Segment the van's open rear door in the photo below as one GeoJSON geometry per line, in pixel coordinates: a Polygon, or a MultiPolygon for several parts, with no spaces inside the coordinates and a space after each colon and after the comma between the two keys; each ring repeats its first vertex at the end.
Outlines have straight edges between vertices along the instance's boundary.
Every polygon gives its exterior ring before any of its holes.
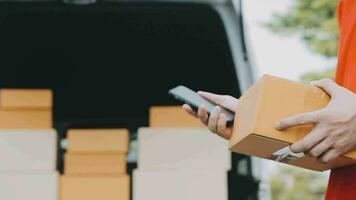
{"type": "MultiPolygon", "coordinates": [[[[85,5],[75,4],[66,4],[60,1],[0,1],[0,88],[51,88],[54,92],[54,113],[55,125],[64,139],[66,129],[76,127],[121,127],[130,128],[133,134],[137,128],[148,125],[148,108],[153,105],[173,105],[178,103],[167,95],[167,91],[174,86],[181,84],[196,90],[203,90],[240,97],[241,84],[245,89],[251,81],[251,73],[247,73],[248,69],[246,54],[240,52],[244,44],[243,34],[226,27],[230,22],[241,28],[242,21],[231,19],[232,9],[230,3],[220,3],[216,6],[212,3],[192,3],[185,3],[146,1],[142,2],[108,1],[100,1],[94,4],[85,5]],[[228,12],[223,11],[227,8],[228,12]]],[[[234,155],[234,169],[231,173],[231,199],[257,199],[257,183],[252,176],[250,159],[244,156],[234,155]],[[245,167],[245,174],[240,173],[240,165],[245,167]]],[[[135,133],[131,137],[135,140],[135,133]]]]}

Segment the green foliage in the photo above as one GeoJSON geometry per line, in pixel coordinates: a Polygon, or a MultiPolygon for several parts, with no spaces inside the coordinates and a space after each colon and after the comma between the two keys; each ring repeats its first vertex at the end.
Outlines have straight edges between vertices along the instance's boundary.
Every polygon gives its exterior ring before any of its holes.
{"type": "Polygon", "coordinates": [[[312,72],[304,74],[301,76],[301,80],[304,82],[309,83],[310,81],[324,79],[322,78],[327,78],[334,79],[335,75],[335,69],[327,69],[327,70],[319,72],[312,72]]]}
{"type": "Polygon", "coordinates": [[[271,182],[272,198],[274,200],[323,200],[327,184],[327,176],[324,174],[318,172],[314,172],[293,167],[282,166],[271,178],[271,182]]]}
{"type": "Polygon", "coordinates": [[[275,14],[272,20],[267,25],[273,32],[287,34],[296,33],[300,34],[308,46],[314,51],[328,57],[334,57],[337,55],[339,34],[338,34],[337,11],[338,0],[294,0],[294,3],[287,13],[281,14],[275,14]]]}

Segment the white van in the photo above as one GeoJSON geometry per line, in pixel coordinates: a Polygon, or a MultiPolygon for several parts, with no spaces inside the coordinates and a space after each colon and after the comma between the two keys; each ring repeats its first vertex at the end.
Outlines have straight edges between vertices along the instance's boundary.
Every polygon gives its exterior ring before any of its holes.
{"type": "MultiPolygon", "coordinates": [[[[153,105],[171,105],[178,104],[175,100],[167,95],[167,91],[174,86],[181,84],[196,90],[203,90],[232,95],[237,97],[254,82],[253,59],[245,33],[241,5],[241,0],[73,0],[7,0],[0,0],[0,88],[51,88],[54,92],[54,112],[55,126],[64,139],[66,129],[76,127],[129,127],[133,134],[138,127],[147,126],[149,107],[153,105]]],[[[229,199],[249,200],[258,199],[259,184],[258,165],[248,157],[234,154],[232,159],[233,167],[229,179],[229,199]]],[[[129,167],[135,168],[134,160],[129,167]]],[[[62,170],[62,160],[58,167],[62,170]]],[[[135,133],[131,138],[135,141],[135,133]]]]}

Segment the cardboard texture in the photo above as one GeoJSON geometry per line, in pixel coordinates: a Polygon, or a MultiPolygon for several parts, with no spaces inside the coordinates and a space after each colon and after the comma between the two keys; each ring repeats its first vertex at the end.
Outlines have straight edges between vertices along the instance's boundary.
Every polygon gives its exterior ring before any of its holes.
{"type": "Polygon", "coordinates": [[[140,128],[138,131],[138,140],[139,144],[138,153],[138,165],[140,169],[194,169],[218,169],[229,170],[231,167],[231,154],[228,150],[228,142],[225,140],[213,134],[205,128],[140,128]]]}
{"type": "Polygon", "coordinates": [[[124,153],[128,152],[129,146],[129,133],[127,129],[72,129],[68,131],[67,139],[68,141],[68,152],[89,153],[113,153],[115,152],[120,153],[124,153]]]}
{"type": "Polygon", "coordinates": [[[43,89],[1,89],[0,92],[0,109],[45,109],[49,110],[52,108],[53,96],[51,90],[43,89]]]}
{"type": "MultiPolygon", "coordinates": [[[[296,114],[313,111],[323,108],[329,103],[330,97],[321,89],[313,86],[295,82],[271,76],[265,75],[241,97],[236,113],[232,137],[230,141],[230,150],[234,152],[270,159],[273,153],[278,150],[300,140],[311,131],[314,125],[306,125],[279,131],[274,128],[276,121],[296,114]]],[[[329,164],[324,164],[317,162],[317,160],[308,156],[295,160],[284,160],[285,163],[309,169],[321,171],[346,165],[356,162],[356,153],[353,152],[340,157],[335,161],[329,164]]]]}
{"type": "Polygon", "coordinates": [[[0,110],[0,129],[42,129],[51,128],[53,127],[52,116],[52,111],[48,110],[0,110]]]}
{"type": "Polygon", "coordinates": [[[151,107],[149,113],[149,126],[153,128],[166,127],[190,127],[203,128],[204,126],[199,120],[193,117],[186,113],[186,111],[180,106],[158,106],[154,107],[151,107]]]}
{"type": "Polygon", "coordinates": [[[99,199],[108,200],[130,200],[130,180],[129,176],[125,175],[126,176],[108,177],[99,177],[93,176],[94,177],[71,176],[62,176],[60,184],[60,200],[101,200],[99,199]]]}
{"type": "Polygon", "coordinates": [[[135,170],[133,174],[133,200],[228,200],[228,186],[227,173],[222,170],[216,171],[210,169],[208,170],[162,170],[152,171],[144,170],[146,171],[135,170]]]}
{"type": "Polygon", "coordinates": [[[126,175],[126,154],[81,154],[65,153],[65,174],[68,175],[126,175]]]}
{"type": "Polygon", "coordinates": [[[3,200],[58,200],[58,188],[59,183],[58,178],[58,172],[51,172],[49,173],[28,173],[30,174],[22,173],[0,173],[0,199],[3,200]]]}
{"type": "Polygon", "coordinates": [[[57,134],[55,130],[51,129],[46,130],[44,129],[37,130],[0,130],[0,158],[1,162],[0,167],[0,171],[52,171],[56,169],[57,151],[57,134]]]}

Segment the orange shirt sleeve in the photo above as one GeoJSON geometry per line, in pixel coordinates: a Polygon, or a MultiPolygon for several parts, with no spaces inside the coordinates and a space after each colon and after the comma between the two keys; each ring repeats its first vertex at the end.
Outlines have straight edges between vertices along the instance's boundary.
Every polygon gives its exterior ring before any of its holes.
{"type": "Polygon", "coordinates": [[[356,54],[356,1],[352,0],[341,0],[338,8],[339,28],[340,36],[338,58],[338,64],[336,76],[336,82],[341,85],[355,92],[356,92],[356,58],[355,60],[356,54]]]}
{"type": "MultiPolygon", "coordinates": [[[[338,6],[338,18],[339,32],[340,38],[338,54],[342,51],[341,48],[342,45],[341,44],[342,39],[341,38],[342,21],[343,15],[343,2],[344,1],[340,0],[340,2],[338,6]]],[[[336,75],[335,79],[338,84],[342,85],[343,83],[344,75],[344,71],[343,67],[340,66],[340,60],[337,68],[336,75]]]]}

